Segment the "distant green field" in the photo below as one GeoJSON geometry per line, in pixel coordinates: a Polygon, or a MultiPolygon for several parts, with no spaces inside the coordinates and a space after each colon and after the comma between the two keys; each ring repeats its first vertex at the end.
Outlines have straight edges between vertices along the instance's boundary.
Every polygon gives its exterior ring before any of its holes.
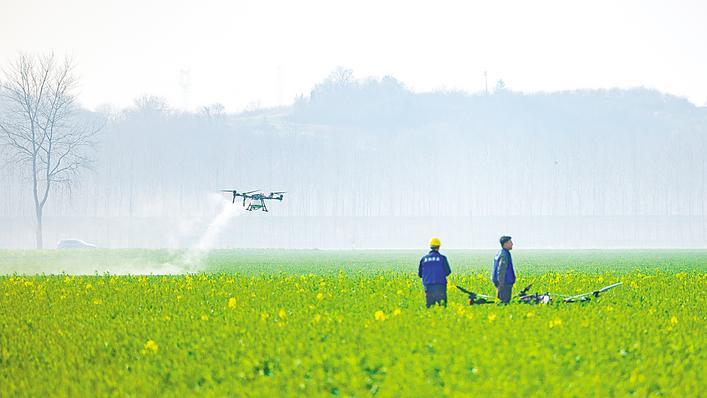
{"type": "MultiPolygon", "coordinates": [[[[91,396],[378,396],[382,397],[475,396],[544,396],[561,397],[654,396],[697,397],[706,390],[707,358],[707,251],[516,251],[514,255],[520,286],[533,281],[540,292],[579,293],[621,280],[623,285],[588,303],[536,305],[523,304],[468,306],[465,295],[450,289],[448,308],[425,309],[423,291],[416,273],[420,251],[299,251],[253,250],[213,251],[206,255],[156,250],[52,251],[0,251],[0,338],[0,397],[91,396]],[[180,272],[185,266],[197,274],[161,276],[119,276],[102,274],[109,269],[120,273],[158,271],[180,272]],[[89,275],[49,275],[63,272],[89,275]]],[[[453,270],[451,281],[480,292],[492,293],[489,275],[492,251],[447,251],[453,270]]]]}
{"type": "MultiPolygon", "coordinates": [[[[213,273],[217,272],[238,273],[250,275],[264,273],[309,273],[366,272],[375,273],[386,271],[415,272],[419,258],[425,251],[403,250],[362,250],[356,251],[330,250],[214,250],[203,254],[186,252],[182,250],[99,249],[95,250],[0,250],[0,274],[59,274],[63,272],[73,274],[102,274],[107,272],[125,274],[149,274],[193,272],[213,273]]],[[[605,272],[624,273],[637,270],[646,271],[707,271],[707,250],[516,250],[513,256],[521,275],[534,275],[549,272],[562,272],[569,271],[598,273],[605,272]]],[[[495,251],[473,250],[442,251],[448,256],[453,269],[457,272],[489,272],[495,251]]]]}

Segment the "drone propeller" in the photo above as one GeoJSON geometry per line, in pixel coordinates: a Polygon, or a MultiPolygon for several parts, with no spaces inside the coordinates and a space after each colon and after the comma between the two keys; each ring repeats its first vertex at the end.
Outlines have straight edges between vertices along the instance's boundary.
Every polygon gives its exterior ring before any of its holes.
{"type": "Polygon", "coordinates": [[[526,296],[529,291],[533,285],[534,283],[534,281],[528,285],[518,293],[518,296],[522,298],[522,297],[526,296]]]}
{"type": "Polygon", "coordinates": [[[239,195],[245,195],[257,192],[260,190],[256,190],[245,192],[238,192],[237,190],[233,189],[222,189],[221,192],[224,192],[235,193],[239,195]]]}
{"type": "Polygon", "coordinates": [[[589,296],[599,297],[600,294],[606,291],[616,287],[623,284],[621,282],[617,282],[617,283],[603,287],[603,288],[590,292],[585,293],[573,296],[567,297],[562,301],[566,302],[587,301],[590,299],[589,296]]]}
{"type": "Polygon", "coordinates": [[[278,195],[288,193],[285,191],[280,191],[276,192],[271,192],[271,195],[278,195]]]}
{"type": "Polygon", "coordinates": [[[232,203],[235,203],[235,199],[237,195],[238,195],[237,190],[223,190],[222,188],[221,192],[223,192],[232,193],[233,195],[232,203]]]}

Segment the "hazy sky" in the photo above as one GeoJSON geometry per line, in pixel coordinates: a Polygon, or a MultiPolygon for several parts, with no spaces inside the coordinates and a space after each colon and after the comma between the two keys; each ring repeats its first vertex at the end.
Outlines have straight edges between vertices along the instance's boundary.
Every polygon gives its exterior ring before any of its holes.
{"type": "Polygon", "coordinates": [[[490,86],[501,77],[511,89],[529,92],[571,89],[644,86],[686,97],[698,105],[707,105],[707,0],[649,1],[645,0],[535,1],[351,1],[307,1],[51,0],[0,0],[0,65],[5,66],[19,51],[68,53],[75,59],[81,79],[80,99],[89,108],[104,104],[127,106],[138,96],[147,94],[165,97],[173,106],[189,108],[219,102],[232,112],[250,107],[290,103],[297,95],[305,94],[338,65],[353,69],[357,77],[393,75],[415,91],[442,89],[483,90],[485,69],[490,86]]]}

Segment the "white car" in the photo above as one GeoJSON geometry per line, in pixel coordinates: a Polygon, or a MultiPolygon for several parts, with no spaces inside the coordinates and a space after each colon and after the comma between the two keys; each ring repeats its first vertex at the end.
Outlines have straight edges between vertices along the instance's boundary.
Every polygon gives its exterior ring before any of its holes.
{"type": "Polygon", "coordinates": [[[91,249],[96,248],[96,245],[88,243],[82,240],[78,239],[67,239],[61,240],[57,243],[57,249],[91,249]]]}

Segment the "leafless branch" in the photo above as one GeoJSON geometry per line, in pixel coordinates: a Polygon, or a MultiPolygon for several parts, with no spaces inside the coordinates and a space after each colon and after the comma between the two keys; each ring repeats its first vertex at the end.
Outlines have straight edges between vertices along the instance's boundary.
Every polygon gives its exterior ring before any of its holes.
{"type": "Polygon", "coordinates": [[[10,158],[30,169],[33,185],[34,200],[38,221],[38,247],[41,247],[41,215],[54,183],[70,185],[77,177],[80,170],[91,164],[90,150],[94,143],[92,139],[103,127],[102,123],[88,122],[77,111],[75,105],[76,97],[73,93],[77,85],[73,72],[73,64],[69,58],[59,63],[53,54],[38,56],[22,54],[3,71],[3,77],[0,81],[0,142],[11,154],[10,158]]]}

